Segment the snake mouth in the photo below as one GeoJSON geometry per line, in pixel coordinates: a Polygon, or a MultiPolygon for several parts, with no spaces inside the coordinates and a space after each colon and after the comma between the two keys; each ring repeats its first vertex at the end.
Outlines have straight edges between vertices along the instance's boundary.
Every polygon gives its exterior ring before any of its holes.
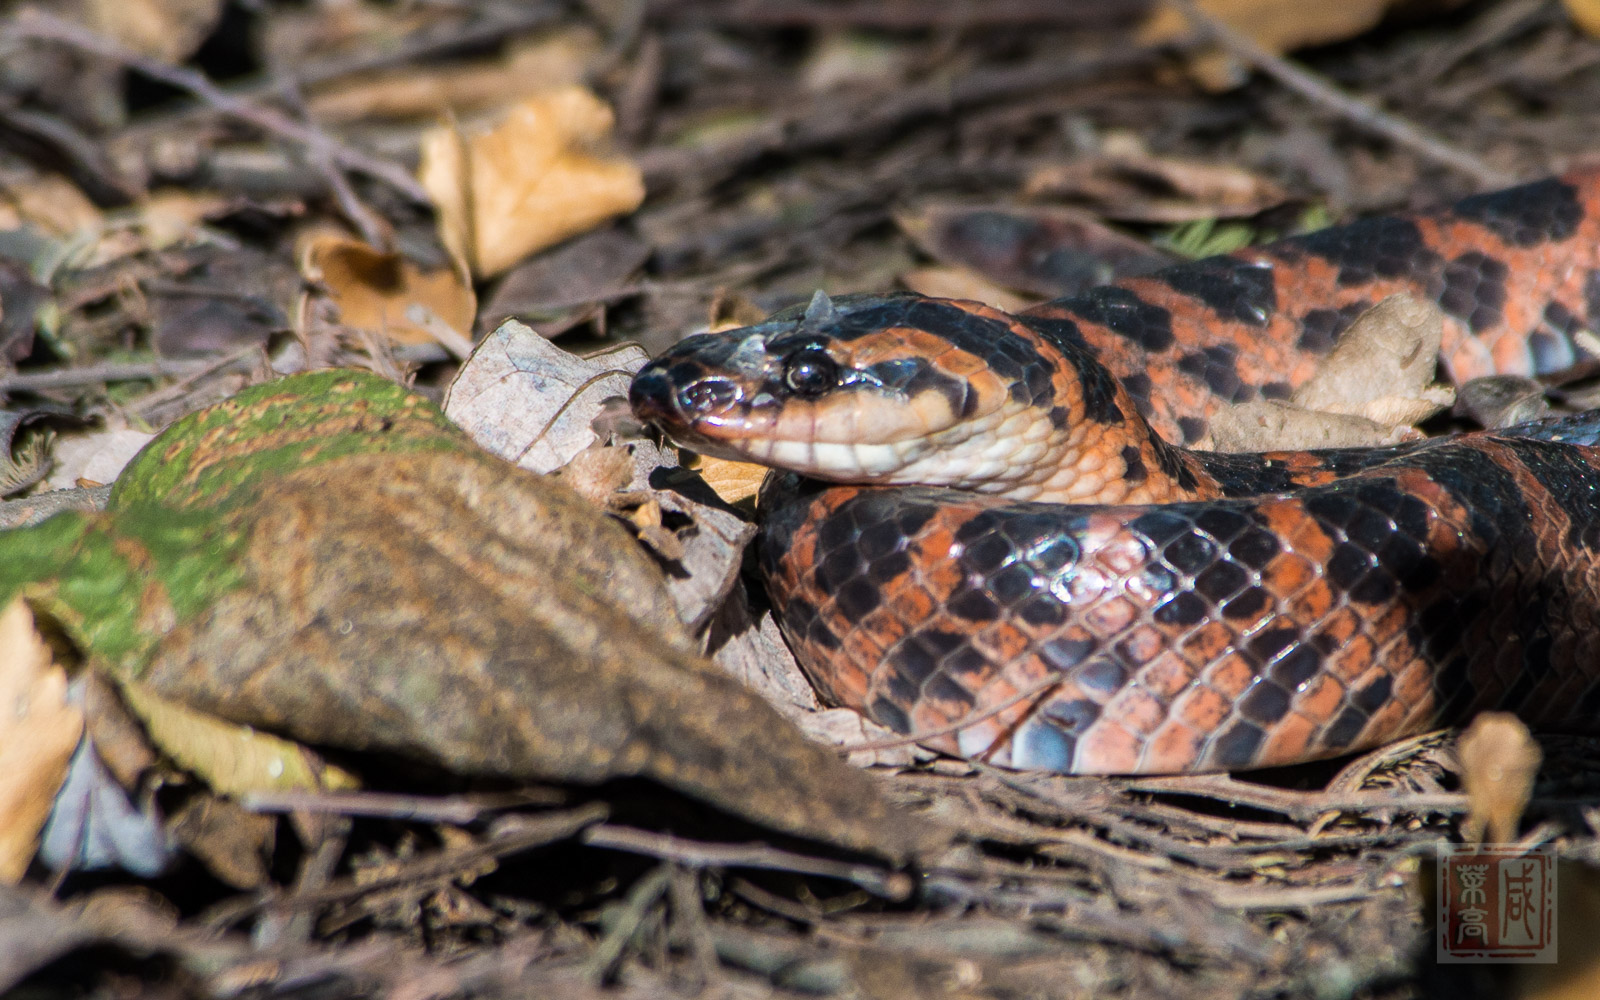
{"type": "Polygon", "coordinates": [[[867,393],[850,393],[854,398],[827,398],[809,401],[783,400],[764,388],[712,373],[686,380],[663,358],[642,368],[630,388],[629,401],[638,418],[658,428],[680,446],[702,454],[799,472],[816,478],[842,482],[883,481],[921,456],[927,450],[930,431],[929,415],[907,412],[909,403],[876,399],[867,393]]]}

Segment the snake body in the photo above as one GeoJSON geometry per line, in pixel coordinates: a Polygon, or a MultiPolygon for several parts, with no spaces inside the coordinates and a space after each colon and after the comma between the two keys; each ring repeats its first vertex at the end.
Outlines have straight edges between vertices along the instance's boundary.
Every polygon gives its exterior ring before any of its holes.
{"type": "Polygon", "coordinates": [[[1474,197],[1437,212],[1372,219],[1161,271],[1011,315],[974,303],[896,294],[814,302],[756,326],[686,339],[641,370],[630,393],[635,411],[690,448],[801,473],[771,477],[762,495],[761,569],[785,635],[822,696],[941,749],[1005,766],[1075,773],[1175,773],[1288,764],[1360,750],[1497,707],[1548,730],[1600,732],[1600,416],[1593,415],[1377,449],[1229,456],[1189,450],[1220,405],[1289,395],[1360,312],[1396,292],[1434,299],[1447,317],[1440,364],[1455,382],[1490,374],[1541,375],[1588,359],[1576,334],[1600,321],[1600,172],[1590,170],[1474,197]]]}

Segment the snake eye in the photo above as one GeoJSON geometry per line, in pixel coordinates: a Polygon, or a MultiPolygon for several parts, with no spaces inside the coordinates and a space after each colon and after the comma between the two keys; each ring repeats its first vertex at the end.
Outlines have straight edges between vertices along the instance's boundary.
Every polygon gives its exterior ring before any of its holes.
{"type": "Polygon", "coordinates": [[[796,352],[787,359],[784,372],[784,383],[793,391],[803,396],[817,396],[837,385],[837,366],[824,350],[816,349],[806,349],[796,352]]]}

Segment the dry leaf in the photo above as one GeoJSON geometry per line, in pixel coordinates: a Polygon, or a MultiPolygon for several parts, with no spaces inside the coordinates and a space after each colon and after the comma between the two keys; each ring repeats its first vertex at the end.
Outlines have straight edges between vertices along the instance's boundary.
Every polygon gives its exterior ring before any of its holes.
{"type": "Polygon", "coordinates": [[[50,174],[7,186],[0,194],[0,201],[6,202],[18,221],[30,224],[46,234],[65,237],[101,225],[102,214],[75,185],[60,175],[50,174]]]}
{"type": "Polygon", "coordinates": [[[642,202],[645,192],[641,171],[627,160],[599,155],[590,150],[611,133],[614,114],[604,102],[582,87],[568,87],[522,102],[493,131],[468,137],[453,127],[435,128],[424,135],[419,179],[436,201],[442,242],[462,256],[479,278],[499,274],[529,254],[596,226],[607,218],[631,212],[642,202]]]}
{"type": "Polygon", "coordinates": [[[1551,413],[1543,385],[1535,379],[1522,376],[1496,375],[1469,380],[1459,388],[1453,413],[1476,421],[1485,428],[1498,429],[1542,418],[1551,413]]]}
{"type": "Polygon", "coordinates": [[[165,63],[178,63],[194,53],[220,20],[224,3],[220,0],[89,0],[87,12],[88,25],[103,36],[116,39],[120,45],[165,63]]]}
{"type": "Polygon", "coordinates": [[[1469,812],[1462,828],[1463,839],[1470,845],[1515,843],[1519,822],[1532,794],[1533,784],[1542,760],[1542,752],[1525,724],[1509,713],[1483,712],[1476,716],[1458,742],[1457,756],[1462,766],[1462,782],[1469,801],[1469,812]]]}
{"type": "Polygon", "coordinates": [[[733,505],[755,497],[769,470],[765,466],[701,455],[697,469],[702,479],[726,502],[733,505]]]}
{"type": "MultiPolygon", "coordinates": [[[[1377,24],[1388,9],[1397,5],[1401,0],[1356,0],[1335,4],[1313,4],[1298,0],[1196,0],[1196,6],[1229,26],[1243,32],[1271,52],[1281,54],[1301,47],[1340,41],[1362,34],[1377,24]]],[[[1175,6],[1164,4],[1156,8],[1137,32],[1139,42],[1159,45],[1191,34],[1189,19],[1175,6]]],[[[1244,81],[1245,72],[1229,57],[1210,54],[1193,61],[1190,66],[1200,81],[1213,89],[1227,89],[1244,81]]]]}
{"type": "Polygon", "coordinates": [[[14,885],[21,879],[36,850],[40,832],[49,814],[83,730],[82,711],[67,703],[67,680],[64,670],[54,664],[52,654],[35,629],[31,612],[22,600],[13,600],[0,615],[0,884],[14,885]]]}
{"type": "Polygon", "coordinates": [[[575,456],[553,474],[580,495],[601,507],[606,507],[611,497],[628,486],[634,477],[635,465],[634,458],[627,448],[604,444],[597,440],[575,456]]]}
{"type": "Polygon", "coordinates": [[[53,490],[74,488],[80,480],[103,484],[113,482],[126,464],[155,436],[151,433],[123,427],[58,437],[52,454],[53,462],[50,474],[45,481],[45,488],[53,490]]]}
{"type": "Polygon", "coordinates": [[[1218,451],[1239,452],[1387,445],[1421,437],[1413,425],[1450,406],[1455,397],[1452,388],[1433,383],[1444,317],[1436,303],[1398,294],[1382,301],[1351,324],[1308,382],[1296,389],[1289,401],[1256,400],[1222,409],[1211,418],[1208,434],[1196,446],[1218,451]]]}
{"type": "Polygon", "coordinates": [[[1592,37],[1600,37],[1600,0],[1563,0],[1565,7],[1576,25],[1584,32],[1592,37]]]}
{"type": "Polygon", "coordinates": [[[301,273],[309,281],[317,283],[338,308],[340,323],[385,337],[394,342],[411,344],[437,341],[462,357],[471,350],[470,334],[476,311],[476,297],[470,283],[453,268],[425,272],[399,255],[382,253],[359,240],[322,232],[306,238],[299,253],[301,273]]]}
{"type": "MultiPolygon", "coordinates": [[[[444,406],[446,414],[481,447],[530,471],[547,473],[566,465],[598,439],[590,425],[602,399],[626,395],[634,373],[649,357],[636,344],[586,360],[559,348],[519,321],[507,321],[481,341],[448,389],[444,406]]],[[[660,454],[640,452],[641,460],[658,465],[660,454]]]]}
{"type": "Polygon", "coordinates": [[[120,690],[129,709],[142,720],[153,744],[179,765],[203,778],[217,793],[239,798],[252,791],[301,789],[318,790],[341,790],[359,788],[359,782],[351,773],[325,762],[303,746],[243,725],[231,723],[160,697],[134,683],[125,683],[120,690]]]}
{"type": "Polygon", "coordinates": [[[458,113],[507,104],[527,96],[581,82],[603,48],[598,33],[584,24],[558,29],[512,47],[505,56],[418,72],[414,67],[369,74],[317,89],[307,106],[316,118],[334,123],[374,117],[411,118],[435,116],[448,110],[458,113]]]}

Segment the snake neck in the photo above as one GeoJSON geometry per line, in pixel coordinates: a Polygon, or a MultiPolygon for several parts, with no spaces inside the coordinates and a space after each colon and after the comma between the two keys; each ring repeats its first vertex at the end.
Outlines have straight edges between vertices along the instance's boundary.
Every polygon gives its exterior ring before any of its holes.
{"type": "Polygon", "coordinates": [[[1124,504],[1163,503],[1220,498],[1226,492],[1200,455],[1165,441],[1140,413],[1132,397],[1089,348],[1076,338],[1053,336],[1050,328],[1031,323],[1021,329],[1038,336],[1035,350],[1055,357],[1055,405],[1047,412],[1034,412],[1029,419],[1054,425],[1053,446],[1038,461],[1035,474],[1019,478],[1015,486],[998,494],[1012,499],[1073,504],[1124,504]]]}

